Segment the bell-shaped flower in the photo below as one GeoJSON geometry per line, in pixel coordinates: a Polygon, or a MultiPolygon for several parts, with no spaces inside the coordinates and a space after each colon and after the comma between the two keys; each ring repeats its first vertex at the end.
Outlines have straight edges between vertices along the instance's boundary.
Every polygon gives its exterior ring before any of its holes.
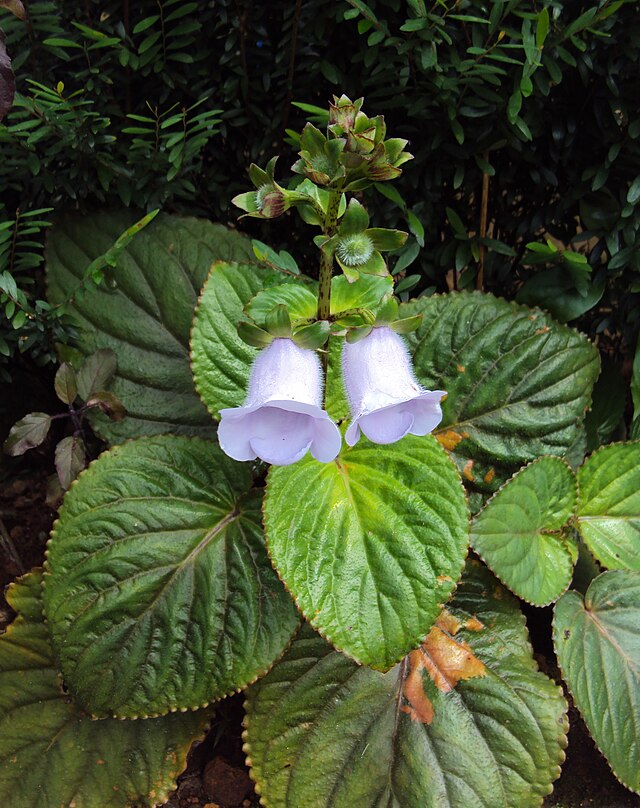
{"type": "Polygon", "coordinates": [[[408,434],[423,436],[432,431],[442,419],[440,403],[445,391],[428,391],[421,387],[416,380],[407,348],[401,337],[387,326],[373,328],[367,336],[354,343],[345,342],[342,355],[343,377],[353,419],[346,432],[346,443],[352,447],[359,439],[361,430],[371,442],[382,444],[394,443],[408,434]]]}
{"type": "Polygon", "coordinates": [[[274,465],[287,465],[297,462],[309,451],[319,462],[331,462],[340,451],[341,437],[336,425],[322,407],[322,373],[319,359],[316,352],[298,347],[290,338],[278,338],[259,353],[252,368],[247,398],[242,407],[222,409],[218,435],[220,446],[227,455],[239,461],[253,460],[257,458],[274,465]]]}

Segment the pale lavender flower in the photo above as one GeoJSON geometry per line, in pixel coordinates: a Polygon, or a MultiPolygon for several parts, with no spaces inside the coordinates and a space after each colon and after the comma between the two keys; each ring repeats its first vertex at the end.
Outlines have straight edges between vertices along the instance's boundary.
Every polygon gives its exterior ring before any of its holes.
{"type": "Polygon", "coordinates": [[[300,348],[289,338],[277,338],[259,353],[252,368],[247,398],[242,407],[221,409],[221,420],[218,430],[219,443],[224,452],[235,460],[244,461],[259,458],[272,465],[287,465],[297,462],[309,451],[316,460],[327,463],[334,459],[340,451],[341,439],[337,426],[322,407],[322,372],[319,359],[315,352],[300,348]]]}
{"type": "Polygon", "coordinates": [[[440,400],[445,394],[444,390],[428,391],[421,387],[416,380],[407,348],[401,337],[388,327],[374,327],[370,334],[355,343],[345,343],[342,356],[343,377],[353,419],[345,434],[347,444],[353,446],[359,439],[361,430],[371,442],[382,444],[394,443],[408,434],[422,436],[432,431],[442,419],[440,400]]]}

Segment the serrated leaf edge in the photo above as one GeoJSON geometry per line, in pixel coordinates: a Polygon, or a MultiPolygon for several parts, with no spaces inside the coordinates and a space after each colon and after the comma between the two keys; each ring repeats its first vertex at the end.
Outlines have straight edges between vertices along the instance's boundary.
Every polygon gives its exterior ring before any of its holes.
{"type": "Polygon", "coordinates": [[[571,570],[568,582],[558,596],[542,603],[533,601],[514,591],[508,583],[494,570],[480,550],[474,546],[472,538],[473,532],[473,523],[477,518],[489,505],[493,500],[507,485],[531,466],[547,459],[559,460],[569,469],[574,479],[575,495],[574,506],[571,515],[565,524],[571,523],[576,517],[578,498],[578,487],[577,476],[564,457],[553,455],[543,455],[528,463],[516,472],[497,489],[484,504],[480,511],[470,518],[470,546],[496,578],[516,597],[530,605],[542,608],[556,602],[570,587],[575,566],[571,559],[571,555],[564,542],[560,541],[561,547],[569,558],[571,566],[571,570]]]}

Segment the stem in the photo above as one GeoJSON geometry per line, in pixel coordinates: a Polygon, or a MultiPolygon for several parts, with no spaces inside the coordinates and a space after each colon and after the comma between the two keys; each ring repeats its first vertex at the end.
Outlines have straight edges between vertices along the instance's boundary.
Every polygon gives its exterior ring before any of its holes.
{"type": "MultiPolygon", "coordinates": [[[[479,230],[480,239],[485,239],[487,232],[488,202],[489,188],[489,175],[483,171],[482,182],[481,213],[480,220],[480,232],[479,230]]],[[[485,250],[485,245],[480,242],[479,251],[478,274],[476,280],[476,288],[482,291],[484,287],[484,272],[485,250]]],[[[484,159],[488,162],[488,152],[485,152],[484,159]]]]}
{"type": "MultiPolygon", "coordinates": [[[[333,254],[321,249],[321,254],[319,278],[319,285],[318,306],[317,315],[319,320],[328,320],[330,316],[330,306],[331,284],[333,265],[333,254]]],[[[340,190],[331,191],[323,228],[323,233],[329,236],[333,235],[337,221],[339,205],[341,194],[340,190]]]]}

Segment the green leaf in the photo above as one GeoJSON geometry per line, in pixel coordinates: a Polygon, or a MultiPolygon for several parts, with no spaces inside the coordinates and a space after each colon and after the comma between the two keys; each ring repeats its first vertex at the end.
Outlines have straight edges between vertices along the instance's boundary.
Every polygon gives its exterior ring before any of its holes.
{"type": "Polygon", "coordinates": [[[77,295],[84,272],[92,260],[105,252],[136,217],[130,213],[61,216],[53,228],[46,243],[49,300],[56,305],[74,296],[71,312],[81,329],[77,346],[86,356],[102,348],[112,348],[118,357],[118,370],[110,389],[123,403],[130,416],[117,424],[102,416],[92,417],[92,426],[111,444],[145,433],[174,432],[210,436],[213,432],[210,418],[195,392],[189,364],[189,332],[198,294],[213,261],[217,259],[242,259],[251,255],[250,243],[235,233],[204,220],[159,215],[122,250],[108,280],[99,287],[92,285],[77,295]]]}
{"type": "Polygon", "coordinates": [[[538,49],[542,49],[548,34],[550,25],[550,21],[548,8],[544,7],[538,14],[536,28],[536,46],[538,49]]]}
{"type": "Polygon", "coordinates": [[[265,325],[270,334],[276,337],[291,337],[291,319],[286,305],[282,304],[277,304],[267,315],[265,321],[265,325]]]}
{"type": "MultiPolygon", "coordinates": [[[[257,353],[256,349],[245,343],[238,334],[237,325],[243,318],[245,306],[264,288],[286,283],[284,295],[291,294],[307,301],[304,288],[298,284],[290,285],[288,276],[272,270],[267,270],[253,265],[218,262],[212,268],[201,294],[195,315],[191,339],[192,368],[196,389],[212,416],[217,419],[221,408],[241,406],[245,398],[251,367],[257,353]]],[[[262,299],[265,307],[248,312],[257,319],[263,318],[277,303],[286,303],[294,320],[297,314],[289,299],[270,296],[262,299]]]]}
{"type": "Polygon", "coordinates": [[[345,213],[340,223],[338,232],[342,235],[353,234],[362,232],[367,229],[369,222],[369,217],[364,207],[353,197],[349,202],[345,213]]]}
{"type": "Polygon", "coordinates": [[[117,367],[117,360],[116,355],[112,349],[101,349],[87,356],[77,373],[77,386],[80,397],[85,401],[94,393],[105,390],[115,374],[117,367]]]}
{"type": "Polygon", "coordinates": [[[376,276],[363,276],[351,284],[342,274],[332,279],[330,309],[332,314],[354,309],[368,309],[374,312],[378,310],[384,297],[393,292],[393,279],[389,276],[382,277],[376,276]]]}
{"type": "Polygon", "coordinates": [[[578,471],[579,496],[578,501],[578,526],[585,543],[603,566],[613,569],[622,568],[640,570],[640,441],[608,445],[592,454],[578,471]]]}
{"type": "Polygon", "coordinates": [[[406,242],[408,235],[405,231],[383,228],[370,228],[367,232],[373,243],[375,249],[382,251],[392,251],[401,248],[406,242]]]}
{"type": "Polygon", "coordinates": [[[89,467],[67,494],[49,544],[45,591],[45,609],[54,647],[65,681],[82,707],[94,714],[127,717],[157,715],[173,710],[203,706],[244,686],[265,672],[284,649],[297,623],[296,611],[272,569],[264,549],[259,492],[250,491],[250,466],[229,460],[212,442],[176,436],[158,436],[132,441],[112,449],[89,467]]]}
{"type": "Polygon", "coordinates": [[[575,279],[564,269],[560,267],[554,267],[537,273],[523,284],[516,297],[517,302],[532,306],[539,306],[546,309],[555,317],[562,322],[566,322],[576,319],[597,305],[604,293],[606,282],[606,274],[602,273],[599,277],[592,282],[585,284],[586,294],[582,294],[576,288],[575,279]]]}
{"type": "Polygon", "coordinates": [[[64,491],[68,488],[85,466],[85,445],[83,441],[79,436],[74,435],[63,438],[56,447],[55,456],[55,462],[58,478],[64,491]]]}
{"type": "Polygon", "coordinates": [[[527,466],[515,475],[488,502],[471,523],[471,545],[504,584],[520,597],[534,605],[543,606],[557,599],[570,585],[573,569],[573,560],[566,546],[561,530],[573,515],[576,505],[576,478],[569,466],[561,458],[543,457],[527,466]]]}
{"type": "Polygon", "coordinates": [[[28,414],[13,425],[3,445],[4,452],[9,455],[16,456],[23,454],[27,451],[42,444],[48,434],[51,424],[51,416],[40,411],[28,414]]]}
{"type": "Polygon", "coordinates": [[[11,585],[6,598],[19,615],[0,638],[0,757],[5,763],[0,769],[0,802],[12,808],[26,808],[75,805],[79,808],[129,808],[132,804],[156,805],[164,802],[175,787],[175,779],[185,767],[187,754],[191,744],[202,736],[212,715],[207,711],[179,713],[146,721],[92,720],[81,712],[62,690],[46,627],[42,618],[42,574],[36,570],[11,585]]]}
{"type": "Polygon", "coordinates": [[[247,753],[258,791],[269,808],[346,808],[384,806],[415,808],[426,806],[512,808],[537,808],[558,776],[566,744],[566,704],[558,687],[536,669],[522,616],[514,600],[483,568],[473,567],[470,575],[463,578],[450,609],[461,628],[452,643],[462,638],[486,668],[486,675],[462,681],[448,693],[439,691],[421,667],[421,650],[386,674],[358,666],[334,650],[305,625],[281,661],[247,692],[247,753]],[[431,724],[409,717],[422,695],[433,703],[434,715],[431,724]]]}
{"type": "Polygon", "coordinates": [[[313,323],[296,328],[293,333],[293,340],[299,347],[312,350],[316,350],[324,346],[329,336],[330,330],[330,326],[328,321],[321,320],[313,323]]]}
{"type": "Polygon", "coordinates": [[[271,285],[254,296],[245,308],[247,314],[258,323],[265,323],[270,312],[278,305],[286,305],[292,321],[301,320],[308,320],[315,317],[317,310],[317,285],[307,285],[288,283],[283,283],[275,286],[271,285]]]}
{"type": "Polygon", "coordinates": [[[574,591],[567,592],[555,605],[554,626],[554,644],[560,667],[574,699],[594,740],[620,781],[629,789],[640,793],[640,604],[640,573],[618,570],[603,573],[590,584],[585,597],[574,591]]]}
{"type": "Polygon", "coordinates": [[[378,446],[363,439],[355,448],[345,448],[335,463],[321,464],[309,457],[289,467],[271,467],[268,477],[264,516],[269,553],[278,573],[305,616],[335,646],[363,664],[385,670],[422,641],[458,579],[466,552],[468,533],[468,513],[460,479],[446,455],[431,436],[420,438],[409,436],[396,445],[378,446]]]}
{"type": "Polygon", "coordinates": [[[54,381],[54,385],[57,396],[63,403],[72,404],[77,395],[77,383],[75,371],[68,363],[63,362],[60,366],[56,374],[54,381]]]}
{"type": "Polygon", "coordinates": [[[238,324],[237,333],[241,340],[251,347],[260,349],[269,345],[273,340],[273,336],[265,330],[249,322],[242,322],[238,324]]]}
{"type": "Polygon", "coordinates": [[[559,324],[538,310],[531,310],[482,293],[452,293],[417,300],[401,308],[401,317],[423,312],[423,323],[417,331],[406,337],[413,351],[417,378],[427,389],[445,389],[448,395],[443,404],[443,420],[436,434],[453,456],[467,481],[480,490],[493,490],[527,462],[545,454],[564,455],[577,437],[599,368],[599,356],[593,345],[577,332],[559,324]]]}

